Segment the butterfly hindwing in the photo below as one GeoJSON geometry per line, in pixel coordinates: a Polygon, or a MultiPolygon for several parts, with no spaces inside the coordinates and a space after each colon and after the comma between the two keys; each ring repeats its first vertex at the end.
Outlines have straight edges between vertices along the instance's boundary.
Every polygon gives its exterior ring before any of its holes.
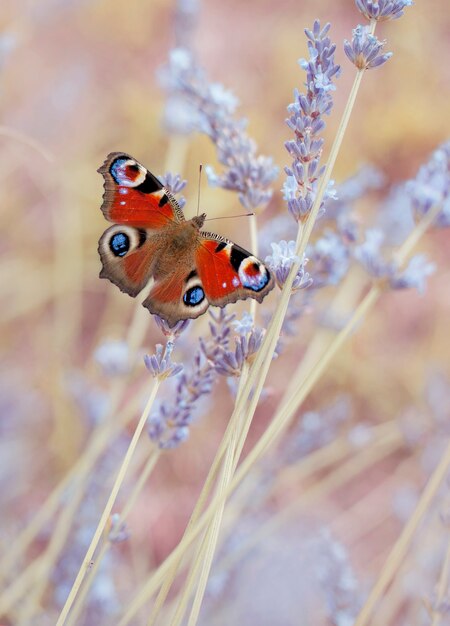
{"type": "Polygon", "coordinates": [[[173,222],[184,222],[184,216],[176,201],[170,193],[155,176],[131,156],[125,153],[115,152],[109,154],[103,165],[97,170],[103,175],[105,192],[103,198],[102,210],[105,218],[112,222],[133,226],[138,228],[155,229],[162,228],[173,222]]]}
{"type": "Polygon", "coordinates": [[[134,297],[140,292],[147,283],[151,275],[152,267],[158,248],[158,237],[152,236],[152,232],[125,225],[116,224],[107,229],[100,239],[98,248],[102,263],[101,278],[106,278],[118,286],[124,292],[134,297]]]}
{"type": "Polygon", "coordinates": [[[169,326],[173,327],[179,320],[196,318],[205,312],[209,305],[203,286],[196,271],[193,267],[190,272],[186,274],[186,265],[176,268],[168,275],[156,281],[148,296],[142,304],[153,314],[157,314],[168,322],[169,326]]]}
{"type": "Polygon", "coordinates": [[[209,303],[214,306],[222,307],[229,303],[233,303],[240,299],[253,298],[261,302],[267,294],[274,286],[274,279],[265,265],[257,258],[239,246],[222,237],[212,233],[200,232],[201,240],[196,252],[195,260],[199,277],[209,303]]]}

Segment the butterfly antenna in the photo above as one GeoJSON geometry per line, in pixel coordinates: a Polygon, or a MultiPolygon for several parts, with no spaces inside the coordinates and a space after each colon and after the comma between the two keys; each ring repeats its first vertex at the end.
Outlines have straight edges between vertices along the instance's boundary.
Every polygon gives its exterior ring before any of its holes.
{"type": "Polygon", "coordinates": [[[255,213],[247,213],[243,214],[233,215],[228,216],[224,216],[213,218],[209,218],[204,221],[211,221],[216,220],[233,218],[242,217],[247,217],[255,215],[255,213]]]}
{"type": "Polygon", "coordinates": [[[200,162],[199,169],[198,189],[198,195],[197,212],[197,216],[199,215],[200,199],[201,183],[201,179],[203,166],[200,162]]]}

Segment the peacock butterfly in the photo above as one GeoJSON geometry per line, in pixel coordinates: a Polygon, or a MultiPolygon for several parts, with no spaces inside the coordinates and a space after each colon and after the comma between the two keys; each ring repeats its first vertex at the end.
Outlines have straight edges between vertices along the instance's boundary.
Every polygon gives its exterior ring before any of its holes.
{"type": "Polygon", "coordinates": [[[274,280],[266,266],[262,262],[239,246],[219,235],[201,230],[207,214],[198,215],[187,221],[176,200],[155,176],[128,154],[115,152],[110,154],[98,171],[103,175],[105,192],[101,209],[106,219],[114,223],[100,238],[98,249],[102,263],[101,278],[107,278],[124,292],[135,298],[153,276],[154,284],[143,304],[153,314],[159,315],[172,327],[181,319],[196,318],[205,312],[209,305],[223,307],[227,304],[251,297],[261,302],[274,285],[274,280]]]}

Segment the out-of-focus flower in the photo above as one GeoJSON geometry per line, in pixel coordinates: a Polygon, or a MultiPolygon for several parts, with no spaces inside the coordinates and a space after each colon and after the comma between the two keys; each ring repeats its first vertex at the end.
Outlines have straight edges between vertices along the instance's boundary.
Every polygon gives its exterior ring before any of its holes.
{"type": "Polygon", "coordinates": [[[175,39],[177,47],[181,47],[190,48],[192,43],[194,32],[198,18],[199,8],[199,0],[177,0],[174,18],[175,39]]]}
{"type": "Polygon", "coordinates": [[[287,435],[283,447],[282,456],[285,462],[292,463],[297,461],[314,450],[322,447],[331,441],[338,435],[343,423],[351,419],[351,404],[349,396],[345,395],[341,395],[332,403],[324,408],[320,411],[308,411],[302,414],[292,429],[287,435]]]}
{"type": "Polygon", "coordinates": [[[390,280],[390,286],[395,289],[416,288],[419,293],[423,294],[425,290],[427,277],[433,274],[436,268],[433,263],[428,262],[427,257],[422,253],[411,258],[407,266],[403,271],[394,273],[390,280]]]}
{"type": "Polygon", "coordinates": [[[370,69],[380,66],[385,63],[388,59],[392,57],[392,53],[381,53],[386,41],[378,41],[377,37],[370,33],[370,27],[359,25],[352,31],[353,34],[352,41],[344,40],[344,51],[349,59],[359,70],[370,69]]]}
{"type": "MultiPolygon", "coordinates": [[[[280,288],[282,288],[287,279],[291,268],[293,264],[299,261],[299,257],[295,253],[296,243],[292,240],[288,242],[283,240],[277,243],[272,243],[272,254],[266,257],[265,262],[269,268],[274,274],[275,279],[280,288]]],[[[305,266],[308,260],[304,258],[295,278],[292,287],[293,291],[310,287],[313,281],[308,272],[305,271],[305,266]]]]}
{"type": "Polygon", "coordinates": [[[154,378],[157,378],[161,380],[177,375],[183,370],[183,366],[180,364],[176,364],[171,361],[171,354],[175,345],[169,340],[164,348],[161,344],[157,344],[155,354],[151,355],[145,355],[144,358],[145,365],[154,378]]]}
{"type": "Polygon", "coordinates": [[[241,204],[247,209],[252,210],[266,204],[271,196],[270,186],[278,174],[278,169],[273,164],[273,159],[257,154],[257,146],[245,131],[247,123],[245,119],[235,119],[234,115],[238,102],[234,95],[218,83],[209,83],[205,73],[196,62],[192,53],[185,49],[179,48],[171,51],[168,65],[159,73],[163,85],[170,94],[178,96],[178,109],[185,108],[185,114],[180,114],[179,110],[169,117],[179,122],[179,118],[186,119],[185,132],[197,131],[207,134],[216,146],[218,160],[224,167],[223,174],[216,174],[213,168],[209,166],[204,168],[210,184],[237,192],[241,204]]]}
{"type": "Polygon", "coordinates": [[[418,173],[415,179],[408,181],[405,186],[406,193],[411,199],[414,210],[419,216],[423,216],[434,206],[441,206],[442,210],[436,219],[435,224],[441,227],[446,227],[450,226],[450,141],[447,141],[438,148],[432,155],[430,160],[420,168],[418,173]]]}
{"type": "Polygon", "coordinates": [[[359,585],[352,569],[347,551],[342,544],[334,539],[328,530],[324,529],[321,534],[322,545],[316,567],[316,573],[326,600],[328,617],[333,626],[352,626],[361,606],[361,601],[359,585]]]}
{"type": "Polygon", "coordinates": [[[333,105],[332,93],[335,88],[334,83],[340,72],[340,67],[334,63],[334,53],[336,48],[327,35],[330,28],[328,23],[322,30],[317,19],[312,30],[304,30],[308,40],[309,59],[300,59],[299,64],[306,72],[306,94],[301,94],[298,90],[294,90],[294,102],[288,106],[289,117],[286,121],[287,125],[295,133],[295,138],[284,143],[293,160],[291,167],[285,167],[287,177],[283,187],[283,194],[288,206],[289,211],[296,221],[305,220],[308,216],[313,205],[317,183],[325,168],[319,166],[324,140],[319,136],[325,126],[324,115],[329,114],[333,105]]]}
{"type": "Polygon", "coordinates": [[[110,523],[110,529],[108,534],[108,538],[111,543],[120,543],[127,540],[130,536],[126,523],[121,521],[121,517],[118,513],[111,514],[110,523]]]}
{"type": "Polygon", "coordinates": [[[425,255],[416,255],[410,259],[405,269],[400,270],[394,261],[386,261],[383,256],[382,247],[384,236],[380,230],[376,229],[372,229],[366,232],[366,238],[364,242],[355,248],[353,253],[355,257],[372,277],[378,279],[386,279],[390,287],[394,289],[416,288],[422,295],[426,285],[426,278],[434,272],[435,268],[433,264],[428,262],[425,255]]]}
{"type": "Polygon", "coordinates": [[[110,402],[108,395],[104,390],[93,385],[91,381],[80,372],[76,371],[70,371],[66,378],[66,386],[90,424],[96,425],[102,421],[107,413],[110,402]]]}
{"type": "MultiPolygon", "coordinates": [[[[173,174],[170,172],[168,172],[160,177],[160,180],[164,186],[168,189],[169,192],[175,196],[181,192],[185,188],[187,181],[182,179],[179,174],[173,174]]],[[[186,199],[182,196],[178,196],[177,201],[178,205],[182,208],[186,205],[186,199]]]]}
{"type": "Polygon", "coordinates": [[[355,3],[359,11],[369,20],[384,21],[400,18],[404,13],[405,7],[412,6],[413,4],[412,0],[355,0],[355,3]]]}
{"type": "Polygon", "coordinates": [[[236,319],[230,323],[234,331],[240,335],[244,336],[251,332],[254,326],[254,322],[253,317],[249,312],[244,312],[240,320],[236,319]]]}
{"type": "Polygon", "coordinates": [[[308,246],[307,253],[311,267],[310,267],[313,278],[313,288],[319,288],[328,285],[336,285],[340,282],[347,272],[349,265],[350,252],[348,248],[337,234],[328,230],[318,240],[308,246]]]}
{"type": "Polygon", "coordinates": [[[110,340],[112,341],[106,341],[97,348],[94,354],[94,357],[101,367],[106,375],[111,376],[116,376],[123,375],[130,371],[130,366],[131,362],[128,344],[124,341],[110,340]]]}

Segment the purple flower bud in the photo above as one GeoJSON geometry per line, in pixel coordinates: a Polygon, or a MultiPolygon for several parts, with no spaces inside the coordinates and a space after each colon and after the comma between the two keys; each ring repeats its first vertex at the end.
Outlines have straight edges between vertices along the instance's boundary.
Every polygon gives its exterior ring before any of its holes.
{"type": "Polygon", "coordinates": [[[413,4],[412,0],[355,0],[356,7],[368,20],[385,21],[399,18],[403,15],[405,7],[414,5],[413,4]]]}
{"type": "Polygon", "coordinates": [[[350,60],[359,70],[370,69],[377,67],[385,63],[393,54],[389,53],[380,54],[380,53],[386,42],[380,42],[374,35],[370,34],[370,27],[359,25],[353,31],[353,36],[351,44],[348,40],[344,40],[344,50],[347,56],[350,60]]]}
{"type": "Polygon", "coordinates": [[[160,344],[156,344],[156,351],[154,355],[144,355],[144,362],[146,366],[154,378],[158,378],[162,380],[172,376],[175,376],[181,372],[184,366],[171,362],[171,355],[174,345],[172,341],[167,341],[165,348],[160,344]]]}

